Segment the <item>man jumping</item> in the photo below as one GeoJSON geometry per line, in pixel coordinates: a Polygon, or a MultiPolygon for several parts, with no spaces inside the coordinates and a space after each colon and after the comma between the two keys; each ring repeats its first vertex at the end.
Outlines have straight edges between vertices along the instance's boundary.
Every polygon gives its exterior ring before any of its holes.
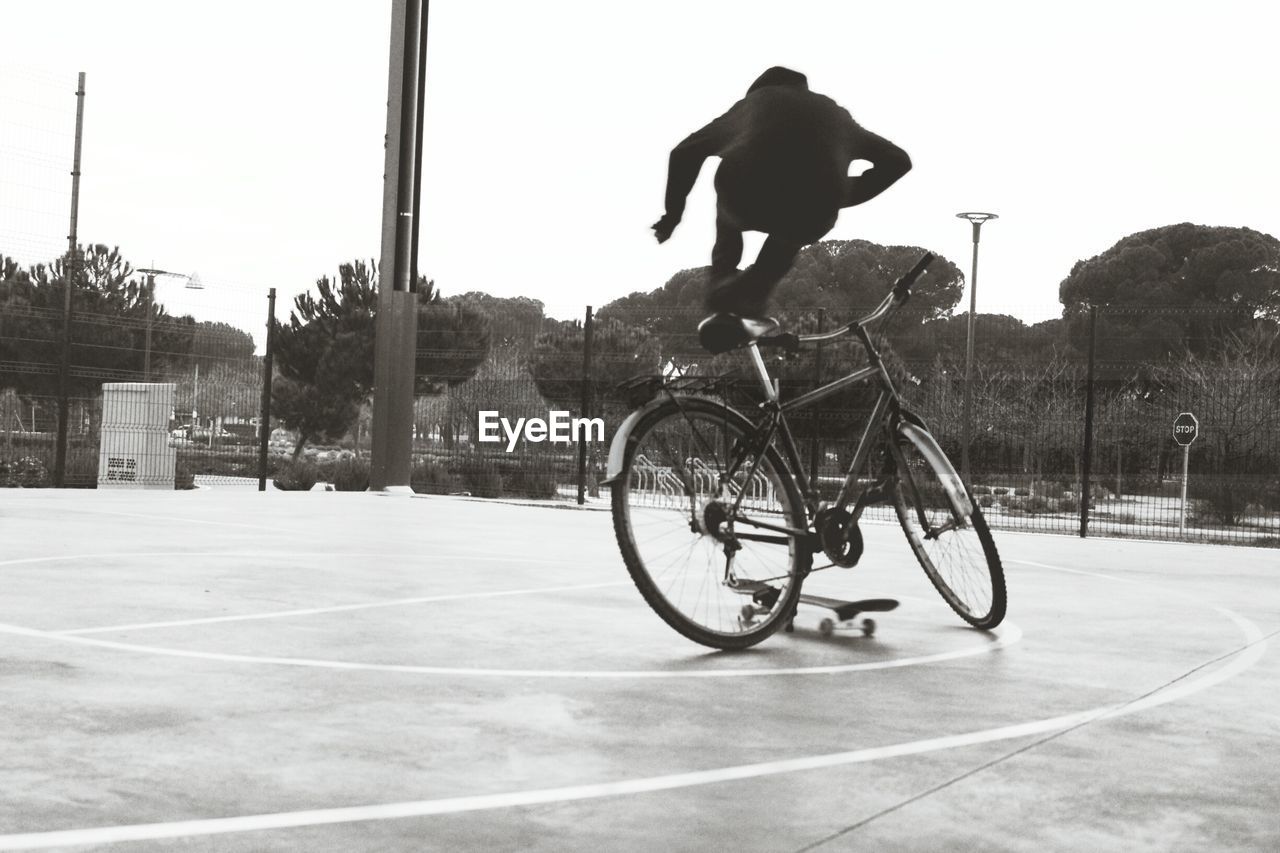
{"type": "Polygon", "coordinates": [[[717,193],[717,236],[712,252],[711,285],[706,302],[708,310],[762,318],[773,290],[792,265],[800,249],[823,238],[835,224],[840,209],[860,204],[877,196],[911,169],[910,157],[901,148],[862,127],[831,98],[809,91],[805,74],[775,66],[762,74],[730,110],[684,140],[671,152],[663,218],[652,226],[659,243],[665,242],[682,219],[686,199],[707,156],[722,157],[714,180],[717,193]],[[759,231],[768,235],[755,263],[739,273],[744,231],[759,231]],[[854,178],[847,174],[853,160],[869,160],[873,166],[854,178]]]}

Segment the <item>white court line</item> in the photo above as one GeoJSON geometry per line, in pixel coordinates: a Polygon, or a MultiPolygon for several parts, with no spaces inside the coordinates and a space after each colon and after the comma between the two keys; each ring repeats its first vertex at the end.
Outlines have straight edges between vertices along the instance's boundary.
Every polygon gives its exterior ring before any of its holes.
{"type": "MultiPolygon", "coordinates": [[[[88,638],[72,632],[53,632],[0,623],[0,633],[66,642],[93,647],[161,656],[255,665],[306,667],[319,669],[469,677],[590,679],[655,679],[767,677],[846,673],[890,669],[936,663],[992,652],[1019,642],[1023,636],[1022,630],[1007,620],[1002,628],[986,633],[997,635],[995,641],[951,651],[913,657],[851,664],[804,667],[743,669],[645,670],[556,670],[468,668],[425,665],[387,664],[302,658],[244,655],[181,649],[88,638]]],[[[511,595],[536,593],[550,590],[536,589],[506,593],[511,595]]]]}
{"type": "MultiPolygon", "coordinates": [[[[141,630],[301,616],[444,601],[572,591],[630,585],[628,580],[602,583],[493,592],[475,592],[326,607],[74,629],[42,630],[0,623],[0,632],[70,641],[102,648],[163,656],[246,664],[305,667],[324,669],[469,677],[595,679],[726,678],[838,674],[925,665],[993,652],[1020,642],[1024,633],[1008,619],[1000,629],[985,633],[997,639],[965,648],[926,655],[865,663],[785,668],[664,670],[547,670],[471,668],[386,664],[318,659],[224,654],[114,641],[83,639],[84,635],[131,630],[141,630]]],[[[135,554],[73,555],[0,561],[0,565],[107,557],[294,557],[378,557],[399,556],[383,554],[314,554],[267,552],[152,553],[135,554]]],[[[455,555],[425,555],[422,559],[445,560],[472,559],[455,555]]],[[[509,562],[509,558],[478,556],[473,559],[509,562]]],[[[561,565],[561,561],[527,560],[523,562],[561,565]]]]}
{"type": "Polygon", "coordinates": [[[496,794],[319,809],[235,817],[30,833],[0,836],[0,850],[33,850],[68,845],[105,844],[201,836],[451,814],[638,794],[842,766],[1049,733],[1091,722],[1128,715],[1180,699],[1227,680],[1257,664],[1268,645],[1257,625],[1225,608],[1213,608],[1233,621],[1243,634],[1247,646],[1233,661],[1201,678],[1176,684],[1133,702],[1108,705],[1048,719],[878,747],[753,764],[611,782],[496,794]]]}
{"type": "Polygon", "coordinates": [[[308,534],[303,531],[297,531],[274,525],[258,525],[241,522],[230,522],[188,517],[176,517],[155,515],[143,513],[134,513],[115,510],[108,510],[82,506],[64,508],[70,511],[83,513],[133,518],[141,518],[150,521],[159,521],[176,522],[184,524],[193,524],[242,528],[256,530],[265,530],[277,534],[284,534],[294,536],[310,536],[314,539],[314,533],[308,534]]]}
{"type": "Polygon", "coordinates": [[[463,593],[400,599],[313,608],[157,622],[128,624],[91,628],[58,630],[47,632],[65,636],[177,627],[327,614],[372,609],[461,600],[576,591],[628,585],[630,581],[607,582],[526,589],[463,593]]]}
{"type": "Polygon", "coordinates": [[[223,551],[207,552],[179,551],[175,552],[97,553],[60,555],[0,560],[0,567],[24,564],[95,559],[203,557],[216,558],[267,559],[327,558],[331,559],[362,558],[399,559],[406,563],[418,561],[493,562],[505,562],[515,564],[566,565],[567,560],[532,559],[519,555],[506,556],[458,554],[443,555],[396,552],[372,552],[352,553],[328,551],[320,552],[223,551]]]}

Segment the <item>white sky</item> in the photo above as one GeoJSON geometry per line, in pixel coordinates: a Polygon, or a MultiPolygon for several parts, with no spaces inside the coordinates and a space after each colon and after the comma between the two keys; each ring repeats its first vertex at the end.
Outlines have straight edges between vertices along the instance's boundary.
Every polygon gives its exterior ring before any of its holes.
{"type": "MultiPolygon", "coordinates": [[[[764,68],[779,63],[807,73],[812,88],[842,102],[864,126],[904,146],[916,164],[912,173],[872,203],[845,211],[831,237],[922,245],[970,269],[970,225],[953,217],[961,210],[995,211],[1002,218],[983,227],[978,309],[1038,320],[1058,315],[1057,288],[1075,261],[1095,255],[1133,231],[1184,221],[1249,227],[1280,236],[1280,65],[1275,58],[1280,6],[1265,2],[927,2],[664,0],[626,3],[591,0],[436,0],[431,4],[421,267],[447,295],[471,290],[541,299],[555,317],[580,317],[583,306],[660,286],[677,270],[707,264],[713,235],[712,161],[707,163],[674,239],[658,247],[647,227],[661,215],[667,156],[672,145],[731,105],[764,68]]],[[[88,73],[79,238],[116,245],[137,265],[200,273],[207,289],[192,295],[170,279],[170,307],[259,331],[266,287],[279,288],[283,314],[292,296],[347,260],[379,254],[390,2],[96,2],[0,0],[0,250],[31,263],[65,251],[76,71],[88,73]]]]}

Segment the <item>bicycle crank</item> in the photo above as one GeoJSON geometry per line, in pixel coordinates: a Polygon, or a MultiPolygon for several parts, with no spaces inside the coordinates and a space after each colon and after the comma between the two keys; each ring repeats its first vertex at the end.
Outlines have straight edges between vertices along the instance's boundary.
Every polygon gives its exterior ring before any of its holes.
{"type": "Polygon", "coordinates": [[[831,506],[820,508],[815,515],[814,526],[824,554],[834,565],[845,568],[855,567],[862,555],[864,547],[862,535],[860,529],[847,509],[831,506]]]}

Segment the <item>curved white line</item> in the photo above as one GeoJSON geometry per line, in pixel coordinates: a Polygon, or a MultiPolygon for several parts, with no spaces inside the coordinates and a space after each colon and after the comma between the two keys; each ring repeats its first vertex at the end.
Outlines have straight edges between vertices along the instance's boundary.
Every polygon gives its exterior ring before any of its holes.
{"type": "Polygon", "coordinates": [[[1037,721],[891,745],[776,761],[628,780],[517,792],[176,822],[102,827],[0,836],[0,850],[32,850],[67,845],[103,844],[256,831],[449,814],[644,793],[847,765],[1047,733],[1094,721],[1127,715],[1180,699],[1237,675],[1257,663],[1266,651],[1267,642],[1255,624],[1225,608],[1214,608],[1234,622],[1244,635],[1247,647],[1230,663],[1202,678],[1173,685],[1134,702],[1115,704],[1037,721]]]}
{"type": "Polygon", "coordinates": [[[618,679],[719,678],[785,676],[844,673],[897,668],[934,663],[990,652],[1017,643],[1023,636],[1021,629],[1007,620],[1005,625],[993,632],[998,639],[980,646],[914,657],[852,664],[804,667],[753,669],[639,670],[552,670],[467,668],[422,665],[384,664],[301,658],[243,655],[182,649],[95,639],[67,632],[58,633],[0,623],[0,633],[67,642],[101,648],[163,656],[243,664],[307,667],[323,669],[451,676],[513,678],[618,679]]]}
{"type": "Polygon", "coordinates": [[[370,602],[314,608],[178,620],[52,631],[47,632],[60,635],[82,635],[123,631],[156,629],[316,615],[449,601],[577,591],[629,585],[629,581],[606,582],[526,589],[462,593],[370,602]]]}
{"type": "Polygon", "coordinates": [[[180,551],[176,552],[120,552],[73,554],[0,560],[0,566],[7,566],[78,560],[128,558],[132,559],[194,557],[252,559],[273,558],[295,559],[328,558],[332,559],[353,558],[373,558],[434,561],[457,560],[535,564],[544,565],[564,565],[567,560],[532,559],[521,555],[498,555],[450,554],[446,555],[396,552],[365,552],[353,553],[328,551],[324,552],[221,551],[211,552],[180,551]]]}

